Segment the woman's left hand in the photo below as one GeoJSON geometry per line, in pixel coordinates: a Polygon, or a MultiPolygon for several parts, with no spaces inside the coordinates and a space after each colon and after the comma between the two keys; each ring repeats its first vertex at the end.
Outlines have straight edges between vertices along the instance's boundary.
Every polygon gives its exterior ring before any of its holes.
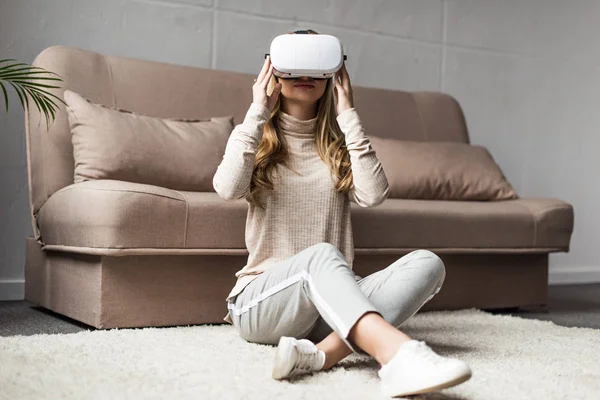
{"type": "Polygon", "coordinates": [[[347,110],[354,107],[352,89],[349,76],[345,67],[345,61],[340,70],[336,73],[335,78],[335,87],[334,92],[336,100],[336,109],[338,115],[347,110]]]}

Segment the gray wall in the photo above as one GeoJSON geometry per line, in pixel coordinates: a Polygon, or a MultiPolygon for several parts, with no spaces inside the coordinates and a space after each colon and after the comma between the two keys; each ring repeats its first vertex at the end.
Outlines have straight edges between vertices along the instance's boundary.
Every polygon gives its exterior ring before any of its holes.
{"type": "MultiPolygon", "coordinates": [[[[600,264],[593,248],[600,229],[600,213],[596,206],[600,199],[600,187],[597,183],[600,116],[600,49],[596,42],[600,34],[600,3],[596,0],[561,1],[557,0],[411,0],[389,1],[195,0],[0,0],[0,58],[15,58],[29,63],[44,48],[58,43],[110,54],[203,67],[252,73],[258,73],[271,38],[288,30],[310,27],[322,33],[334,34],[344,42],[349,59],[347,65],[353,84],[405,90],[427,89],[444,91],[456,96],[464,107],[473,142],[487,146],[519,193],[525,196],[553,196],[573,203],[576,209],[576,227],[570,254],[551,255],[551,282],[600,281],[600,264]]],[[[29,215],[23,113],[13,92],[9,115],[0,110],[0,299],[23,298],[24,237],[31,234],[29,215]]]]}

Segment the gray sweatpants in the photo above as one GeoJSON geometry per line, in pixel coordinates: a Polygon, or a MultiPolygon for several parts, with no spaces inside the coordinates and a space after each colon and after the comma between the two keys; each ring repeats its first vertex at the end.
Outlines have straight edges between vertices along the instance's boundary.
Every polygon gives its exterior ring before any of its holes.
{"type": "Polygon", "coordinates": [[[250,342],[265,344],[277,344],[281,336],[290,336],[298,339],[305,338],[317,343],[334,331],[339,335],[354,353],[366,354],[361,349],[357,349],[348,339],[349,331],[364,314],[371,311],[376,312],[397,328],[413,315],[440,290],[445,278],[445,267],[440,258],[429,250],[416,250],[400,258],[386,268],[359,280],[349,267],[341,252],[330,243],[322,242],[309,247],[286,259],[277,262],[246,286],[242,292],[227,302],[233,323],[242,338],[250,342]]]}

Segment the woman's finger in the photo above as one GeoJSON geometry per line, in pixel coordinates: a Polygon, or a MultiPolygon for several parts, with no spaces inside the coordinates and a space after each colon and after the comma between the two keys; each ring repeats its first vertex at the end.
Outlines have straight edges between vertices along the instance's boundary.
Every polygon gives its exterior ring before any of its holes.
{"type": "Polygon", "coordinates": [[[342,82],[343,84],[344,89],[348,92],[351,90],[350,78],[348,73],[345,67],[345,65],[344,63],[342,68],[343,70],[343,74],[344,78],[342,82]]]}
{"type": "Polygon", "coordinates": [[[269,80],[270,76],[272,72],[272,65],[270,65],[267,69],[267,71],[263,74],[262,79],[258,80],[258,83],[265,88],[269,80]]]}
{"type": "Polygon", "coordinates": [[[344,89],[346,92],[350,92],[351,90],[351,86],[349,82],[350,81],[346,81],[344,85],[343,84],[344,89]]]}
{"type": "Polygon", "coordinates": [[[271,96],[268,96],[272,99],[276,99],[279,94],[281,90],[281,84],[279,83],[277,83],[274,88],[272,93],[271,96]]]}
{"type": "Polygon", "coordinates": [[[337,81],[336,84],[336,88],[338,92],[342,92],[343,95],[344,93],[345,95],[346,91],[341,82],[337,81]]]}
{"type": "Polygon", "coordinates": [[[270,62],[270,56],[267,56],[267,57],[259,74],[257,77],[257,82],[261,82],[264,77],[265,74],[268,69],[270,62]]]}
{"type": "Polygon", "coordinates": [[[346,83],[347,77],[345,73],[346,72],[342,70],[342,72],[340,76],[340,81],[341,85],[345,88],[346,87],[346,83]]]}
{"type": "Polygon", "coordinates": [[[271,63],[266,74],[262,82],[261,82],[265,88],[266,87],[270,79],[273,74],[273,68],[274,68],[272,64],[271,63]]]}

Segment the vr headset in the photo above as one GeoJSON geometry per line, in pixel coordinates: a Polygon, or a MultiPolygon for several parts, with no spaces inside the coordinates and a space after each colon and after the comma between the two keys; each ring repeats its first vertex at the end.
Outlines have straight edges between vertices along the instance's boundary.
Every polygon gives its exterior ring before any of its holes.
{"type": "Polygon", "coordinates": [[[326,79],[332,77],[342,66],[347,57],[343,52],[343,46],[336,36],[321,34],[310,34],[305,30],[299,30],[292,34],[285,34],[275,37],[272,41],[270,47],[270,53],[265,53],[265,58],[270,55],[274,75],[280,78],[295,78],[306,76],[316,79],[326,79]]]}

